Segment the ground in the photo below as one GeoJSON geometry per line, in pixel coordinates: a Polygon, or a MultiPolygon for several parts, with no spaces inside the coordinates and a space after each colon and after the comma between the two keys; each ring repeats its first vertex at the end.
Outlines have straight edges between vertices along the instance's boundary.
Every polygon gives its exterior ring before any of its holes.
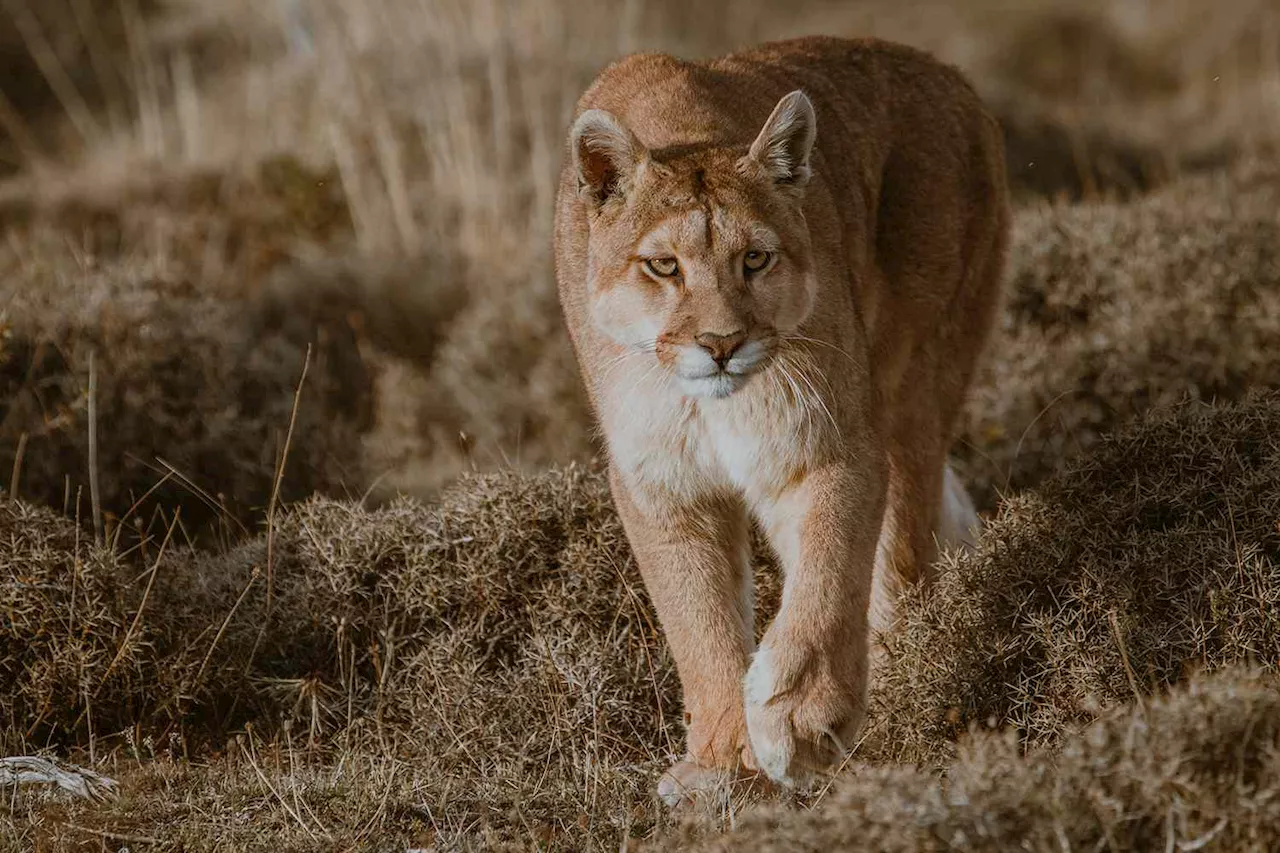
{"type": "MultiPolygon", "coordinates": [[[[121,2],[60,0],[0,11],[0,292],[0,480],[0,718],[3,755],[43,754],[117,779],[117,794],[95,802],[34,784],[14,788],[0,814],[0,842],[15,850],[569,849],[1264,850],[1280,846],[1280,698],[1280,396],[1280,120],[1280,15],[1266,2],[1138,2],[1005,3],[649,2],[121,2]],[[925,47],[968,72],[1004,126],[1016,206],[1008,307],[971,399],[954,457],[990,523],[975,554],[944,559],[936,586],[911,596],[874,695],[870,725],[847,767],[812,791],[765,803],[731,790],[712,812],[668,815],[652,789],[681,744],[678,682],[604,485],[598,449],[556,304],[550,257],[550,211],[563,137],[577,94],[606,61],[650,47],[699,57],[758,40],[814,32],[887,37],[925,47]]],[[[757,559],[762,623],[776,600],[777,574],[763,549],[757,559]]]]}

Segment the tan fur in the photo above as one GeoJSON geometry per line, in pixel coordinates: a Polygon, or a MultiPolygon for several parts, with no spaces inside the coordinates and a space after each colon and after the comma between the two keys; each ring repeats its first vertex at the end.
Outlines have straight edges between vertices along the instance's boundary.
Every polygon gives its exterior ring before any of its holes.
{"type": "Polygon", "coordinates": [[[936,551],[935,533],[957,541],[972,531],[971,507],[945,464],[954,424],[998,304],[1009,223],[999,130],[961,74],[912,49],[881,42],[812,38],[767,45],[702,64],[659,55],[633,55],[607,68],[583,96],[571,137],[555,215],[557,273],[563,310],[585,381],[609,448],[614,498],[677,664],[684,692],[689,754],[661,781],[660,792],[671,803],[735,770],[761,768],[776,782],[792,783],[841,759],[864,720],[870,627],[887,628],[898,591],[925,577],[936,551]],[[748,532],[753,519],[762,527],[785,570],[783,602],[757,650],[753,638],[748,532]],[[645,259],[664,269],[679,264],[670,279],[646,270],[645,259]],[[942,518],[945,480],[948,506],[971,517],[942,518]],[[768,267],[749,274],[744,264],[764,257],[768,267]]]}

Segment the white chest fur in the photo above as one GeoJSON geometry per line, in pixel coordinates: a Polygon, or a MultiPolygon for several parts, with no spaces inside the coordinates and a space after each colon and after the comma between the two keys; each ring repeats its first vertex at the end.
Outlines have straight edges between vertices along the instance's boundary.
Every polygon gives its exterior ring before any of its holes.
{"type": "Polygon", "coordinates": [[[706,494],[730,491],[741,495],[750,507],[776,494],[811,462],[827,428],[821,409],[767,368],[751,379],[741,390],[724,399],[690,398],[670,378],[639,364],[618,369],[602,395],[602,423],[614,464],[640,501],[686,504],[706,494]]]}

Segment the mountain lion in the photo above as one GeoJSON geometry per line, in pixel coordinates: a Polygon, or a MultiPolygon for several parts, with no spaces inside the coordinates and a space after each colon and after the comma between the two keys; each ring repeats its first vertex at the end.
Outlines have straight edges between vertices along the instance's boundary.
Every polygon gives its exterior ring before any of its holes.
{"type": "Polygon", "coordinates": [[[604,70],[580,101],[556,202],[556,263],[561,303],[578,361],[608,448],[612,494],[677,666],[684,697],[688,752],[658,783],[661,797],[673,805],[745,770],[790,786],[841,761],[864,720],[871,631],[889,628],[898,591],[926,577],[939,544],[968,542],[978,522],[972,504],[946,462],[959,411],[999,305],[1010,220],[1000,130],[960,73],[913,49],[879,41],[809,38],[770,44],[700,64],[657,54],[631,55],[604,70]],[[756,646],[748,528],[756,522],[786,572],[780,610],[756,646]]]}

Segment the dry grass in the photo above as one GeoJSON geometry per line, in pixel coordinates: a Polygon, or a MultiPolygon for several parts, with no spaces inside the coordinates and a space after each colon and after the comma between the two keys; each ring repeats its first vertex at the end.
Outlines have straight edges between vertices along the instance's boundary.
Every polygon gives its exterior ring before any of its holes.
{"type": "MultiPolygon", "coordinates": [[[[89,544],[73,522],[17,503],[4,503],[8,574],[3,671],[12,688],[3,700],[14,749],[35,743],[64,749],[93,744],[102,772],[121,774],[123,799],[114,804],[69,803],[59,797],[24,797],[12,832],[58,832],[64,823],[200,846],[192,826],[220,826],[247,847],[270,826],[301,843],[310,833],[353,845],[371,822],[402,839],[428,830],[449,845],[544,842],[583,850],[670,828],[648,789],[680,744],[676,680],[599,472],[572,468],[529,477],[513,474],[466,477],[431,505],[403,499],[378,510],[321,498],[295,505],[277,520],[268,557],[266,534],[224,553],[112,554],[89,544]],[[247,807],[262,813],[261,823],[235,836],[234,817],[247,807]]],[[[1280,495],[1280,400],[1270,399],[1149,419],[1002,511],[975,556],[947,563],[934,590],[907,602],[903,632],[894,640],[862,759],[944,762],[969,720],[1012,726],[1025,745],[1055,746],[1064,734],[1127,702],[1150,714],[1148,696],[1196,670],[1253,662],[1275,666],[1279,505],[1246,496],[1280,495]]],[[[1184,707],[1185,743],[1168,734],[1169,748],[1194,754],[1238,739],[1224,728],[1213,698],[1242,688],[1197,687],[1204,731],[1184,707]]],[[[1152,767],[1095,745],[1092,761],[1115,760],[1140,788],[1117,782],[1114,795],[1131,807],[1160,811],[1140,791],[1162,789],[1152,767]]],[[[1050,773],[1048,758],[1021,764],[1013,748],[986,745],[981,778],[1050,773]]],[[[881,769],[866,778],[894,780],[903,797],[938,798],[928,772],[881,769]]],[[[998,837],[1035,837],[1036,821],[1010,822],[998,837]]],[[[1061,785],[1081,796],[1082,770],[1061,785]]],[[[949,780],[971,772],[964,751],[949,780]]],[[[1231,725],[1255,723],[1245,703],[1231,725]]],[[[1022,788],[1012,784],[991,794],[994,803],[1022,788]]],[[[1234,776],[1233,764],[1204,770],[1234,776]]]]}
{"type": "Polygon", "coordinates": [[[91,2],[31,4],[7,2],[0,8],[0,60],[4,83],[0,106],[0,173],[7,176],[45,161],[47,147],[83,149],[87,142],[97,141],[111,126],[118,130],[133,117],[128,91],[132,89],[128,59],[135,18],[152,3],[125,5],[101,0],[91,2]]]}
{"type": "Polygon", "coordinates": [[[876,754],[901,760],[935,762],[949,757],[951,739],[974,722],[1016,727],[1029,744],[1052,744],[1075,725],[1090,720],[1102,710],[1160,690],[1197,669],[1248,663],[1280,668],[1280,402],[1272,395],[1221,409],[1189,404],[1172,413],[1153,415],[1122,435],[1106,438],[1091,452],[1033,491],[1007,501],[984,534],[977,554],[950,563],[934,589],[911,602],[901,631],[891,639],[879,710],[885,728],[876,735],[876,754]]]}
{"type": "Polygon", "coordinates": [[[957,448],[981,504],[991,507],[998,492],[1012,493],[1034,484],[1095,442],[1148,408],[1168,406],[1185,399],[1226,401],[1240,399],[1249,389],[1280,386],[1280,226],[1273,213],[1280,200],[1280,175],[1272,164],[1253,163],[1223,174],[1182,180],[1132,203],[1026,207],[1016,214],[1007,306],[1001,330],[970,399],[968,418],[957,448]]]}
{"type": "Polygon", "coordinates": [[[119,518],[132,509],[145,529],[151,529],[155,511],[183,506],[194,533],[226,512],[238,519],[265,504],[308,344],[314,342],[312,366],[299,426],[300,439],[288,469],[288,496],[302,497],[317,489],[335,491],[345,482],[358,490],[365,478],[348,450],[372,417],[369,373],[359,355],[355,333],[345,322],[306,317],[261,297],[231,298],[166,249],[151,253],[78,245],[54,229],[41,225],[22,242],[11,241],[0,250],[5,299],[2,379],[5,397],[0,425],[4,471],[14,471],[22,448],[18,493],[74,513],[82,489],[88,518],[88,361],[97,356],[96,411],[103,507],[119,518]]]}
{"type": "Polygon", "coordinates": [[[431,507],[403,500],[376,511],[320,498],[297,505],[278,522],[268,563],[265,536],[221,555],[173,552],[161,559],[144,609],[141,602],[149,580],[128,560],[117,559],[76,540],[76,526],[45,511],[8,502],[12,566],[30,574],[9,584],[5,671],[13,680],[5,714],[27,741],[65,746],[121,730],[184,755],[219,748],[228,733],[255,724],[278,749],[286,731],[324,778],[335,759],[415,766],[413,792],[430,804],[435,825],[474,839],[483,831],[521,837],[529,830],[572,840],[585,820],[594,838],[616,835],[619,820],[635,820],[641,830],[654,822],[647,788],[678,742],[678,691],[601,478],[578,468],[527,479],[512,475],[469,478],[431,507]],[[125,641],[129,624],[142,608],[137,629],[125,641]],[[21,643],[26,636],[46,636],[42,644],[21,643]],[[632,818],[625,802],[645,807],[632,818]]]}
{"type": "MultiPolygon", "coordinates": [[[[19,493],[60,507],[87,486],[87,371],[89,352],[99,354],[105,506],[119,516],[164,476],[167,462],[242,519],[265,502],[308,341],[315,346],[297,443],[285,481],[287,499],[314,492],[358,496],[374,483],[380,496],[402,489],[427,495],[469,466],[533,468],[592,452],[586,409],[550,287],[530,292],[516,276],[499,282],[453,249],[395,264],[370,260],[292,262],[310,246],[336,246],[345,232],[319,175],[280,159],[262,169],[270,180],[192,180],[187,192],[209,200],[172,212],[182,193],[138,197],[125,218],[99,208],[38,214],[24,240],[0,250],[8,299],[5,375],[8,400],[0,426],[0,470],[11,471],[21,437],[27,435],[19,493]],[[250,210],[211,261],[183,248],[208,237],[219,202],[250,210]],[[87,249],[74,246],[58,224],[74,216],[97,227],[87,249]],[[167,222],[167,241],[148,252],[135,248],[139,231],[167,222]],[[476,294],[483,285],[503,294],[496,302],[476,294]]],[[[999,343],[980,378],[957,453],[984,507],[1000,492],[1026,488],[1143,410],[1184,399],[1231,400],[1280,377],[1280,232],[1272,216],[1278,188],[1274,167],[1255,163],[1222,175],[1184,179],[1133,203],[1025,207],[1017,215],[1009,304],[999,343]]],[[[206,502],[173,477],[139,508],[148,524],[155,507],[184,505],[191,524],[210,516],[206,502]]]]}
{"type": "MultiPolygon", "coordinates": [[[[876,34],[921,45],[968,69],[1003,121],[1020,204],[1003,338],[984,369],[957,454],[988,509],[1006,497],[977,556],[948,562],[936,589],[909,602],[861,761],[813,810],[753,812],[720,846],[771,849],[860,844],[895,849],[1142,849],[1211,836],[1220,850],[1274,847],[1274,681],[1225,673],[1150,699],[1193,669],[1276,663],[1280,402],[1247,396],[1280,377],[1276,140],[1280,135],[1280,16],[1262,0],[1229,0],[1207,24],[1199,3],[835,3],[523,2],[103,3],[54,0],[36,15],[66,79],[52,79],[20,31],[0,29],[0,56],[20,71],[1,85],[14,108],[0,117],[0,324],[0,470],[11,487],[0,509],[0,713],[9,754],[47,749],[121,780],[118,800],[76,803],[53,791],[15,790],[0,817],[0,843],[15,849],[474,849],[616,849],[626,837],[668,848],[739,821],[738,806],[682,829],[657,808],[650,788],[681,743],[677,682],[592,454],[589,420],[558,314],[551,274],[549,215],[564,129],[579,91],[602,64],[623,51],[656,47],[694,56],[801,31],[876,34]],[[95,544],[89,510],[88,366],[96,364],[97,466],[108,541],[95,544]],[[262,529],[308,347],[312,352],[283,477],[282,507],[262,529]],[[959,737],[991,717],[1017,740],[959,737]]],[[[762,618],[776,594],[776,576],[759,554],[762,618]]]]}
{"type": "MultiPolygon", "coordinates": [[[[155,483],[154,458],[163,454],[206,490],[242,507],[260,506],[307,340],[328,348],[335,385],[359,399],[350,413],[303,407],[339,430],[302,439],[291,494],[432,494],[464,470],[514,467],[528,470],[589,455],[593,449],[586,408],[560,324],[551,274],[549,215],[563,132],[577,94],[600,66],[624,50],[655,47],[702,55],[762,37],[813,31],[878,34],[923,45],[970,70],[1005,120],[1014,178],[1025,194],[1083,196],[1146,189],[1180,168],[1198,168],[1269,145],[1280,69],[1266,39],[1280,25],[1266,4],[1241,0],[1211,28],[1199,24],[1192,4],[1170,3],[1141,23],[1128,6],[1087,2],[1050,12],[1041,4],[893,4],[847,9],[824,4],[618,2],[586,6],[398,1],[260,5],[226,2],[194,8],[180,3],[138,16],[113,66],[133,97],[123,119],[92,146],[67,148],[65,167],[32,169],[0,190],[0,214],[9,226],[5,286],[16,343],[7,370],[25,379],[39,365],[60,374],[62,409],[83,407],[87,341],[103,336],[94,315],[50,338],[70,301],[92,306],[114,295],[103,279],[122,281],[149,304],[127,318],[135,330],[193,322],[209,337],[203,358],[235,363],[243,342],[263,334],[260,304],[266,301],[290,351],[232,372],[254,371],[255,412],[242,411],[234,382],[210,376],[211,400],[196,402],[169,380],[144,341],[119,333],[99,356],[106,382],[123,371],[148,390],[130,389],[128,414],[104,441],[115,493],[104,496],[119,514],[155,483]],[[191,425],[151,426],[146,410],[218,411],[213,421],[244,428],[186,437],[191,425]],[[175,289],[197,294],[210,325],[161,314],[175,289]],[[34,358],[54,345],[60,364],[34,358]],[[126,450],[142,463],[111,464],[126,450]]],[[[1007,348],[1020,354],[992,366],[968,431],[970,469],[990,505],[998,486],[1027,486],[1062,457],[1142,407],[1193,392],[1228,395],[1271,368],[1224,351],[1198,375],[1137,378],[1161,367],[1161,353],[1133,353],[1122,383],[1090,389],[1093,351],[1146,334],[1115,322],[1098,345],[1071,336],[1078,319],[1039,311],[1036,300],[1169,301],[1184,278],[1214,301],[1234,299],[1192,332],[1209,335],[1225,310],[1258,327],[1255,350],[1266,352],[1270,189],[1218,178],[1169,190],[1133,216],[1116,204],[1023,213],[1015,262],[1019,295],[1007,348]],[[1247,251],[1256,269],[1218,268],[1222,256],[1247,251]],[[1190,252],[1172,245],[1188,232],[1200,245],[1190,252]],[[1072,351],[1068,358],[1044,356],[1047,343],[1072,351]]],[[[10,459],[22,434],[59,434],[28,446],[29,495],[58,504],[65,485],[87,486],[83,423],[42,405],[26,405],[0,429],[10,459]]],[[[78,29],[67,28],[66,64],[91,54],[78,29]]],[[[164,501],[199,503],[166,487],[164,501]]]]}
{"type": "Polygon", "coordinates": [[[967,745],[942,779],[909,767],[859,766],[813,810],[764,809],[743,818],[737,830],[691,849],[729,851],[826,851],[836,849],[869,849],[895,853],[923,851],[1028,851],[1060,853],[1064,850],[1145,851],[1166,849],[1252,851],[1273,850],[1280,842],[1280,691],[1276,678],[1241,670],[1198,678],[1162,697],[1113,713],[1067,743],[1059,754],[1020,754],[1016,739],[986,734],[967,745]]]}

